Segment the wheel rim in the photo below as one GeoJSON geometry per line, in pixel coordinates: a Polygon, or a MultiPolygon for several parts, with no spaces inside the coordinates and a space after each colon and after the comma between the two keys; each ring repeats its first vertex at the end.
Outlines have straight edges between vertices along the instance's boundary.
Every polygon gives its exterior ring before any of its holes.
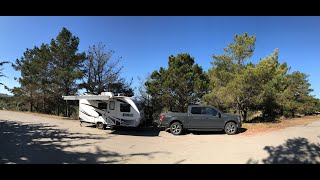
{"type": "Polygon", "coordinates": [[[230,133],[234,133],[236,129],[235,125],[233,123],[229,123],[226,128],[227,132],[230,133]]]}
{"type": "Polygon", "coordinates": [[[181,131],[181,126],[176,124],[175,123],[172,127],[172,130],[173,134],[179,134],[181,131]]]}
{"type": "Polygon", "coordinates": [[[102,129],[103,125],[102,123],[98,123],[97,125],[98,129],[102,129]]]}

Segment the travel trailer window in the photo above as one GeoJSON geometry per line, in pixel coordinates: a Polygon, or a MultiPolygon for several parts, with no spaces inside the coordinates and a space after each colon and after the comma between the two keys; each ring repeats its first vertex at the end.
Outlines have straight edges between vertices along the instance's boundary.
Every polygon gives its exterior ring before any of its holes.
{"type": "Polygon", "coordinates": [[[130,112],[130,105],[128,104],[120,104],[120,111],[123,112],[130,112]]]}
{"type": "Polygon", "coordinates": [[[116,109],[115,108],[115,102],[114,101],[110,101],[109,109],[112,110],[116,109]]]}
{"type": "Polygon", "coordinates": [[[98,109],[107,109],[107,105],[109,104],[106,103],[99,103],[98,105],[98,109]]]}

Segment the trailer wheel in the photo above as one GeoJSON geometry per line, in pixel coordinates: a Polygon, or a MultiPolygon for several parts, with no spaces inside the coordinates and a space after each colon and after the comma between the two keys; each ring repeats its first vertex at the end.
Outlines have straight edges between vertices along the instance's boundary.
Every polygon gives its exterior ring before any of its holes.
{"type": "Polygon", "coordinates": [[[105,129],[105,125],[101,122],[97,122],[96,125],[97,128],[103,130],[105,129]]]}

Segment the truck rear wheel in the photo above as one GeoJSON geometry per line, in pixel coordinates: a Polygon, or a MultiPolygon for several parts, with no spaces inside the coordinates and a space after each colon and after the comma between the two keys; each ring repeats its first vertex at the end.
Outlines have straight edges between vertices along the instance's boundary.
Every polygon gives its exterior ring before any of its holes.
{"type": "Polygon", "coordinates": [[[226,134],[231,135],[238,133],[237,132],[237,125],[233,122],[228,122],[225,126],[225,128],[224,129],[226,134]]]}
{"type": "Polygon", "coordinates": [[[179,122],[175,122],[171,124],[170,128],[170,132],[174,135],[181,135],[182,133],[183,128],[182,130],[182,124],[179,122]]]}

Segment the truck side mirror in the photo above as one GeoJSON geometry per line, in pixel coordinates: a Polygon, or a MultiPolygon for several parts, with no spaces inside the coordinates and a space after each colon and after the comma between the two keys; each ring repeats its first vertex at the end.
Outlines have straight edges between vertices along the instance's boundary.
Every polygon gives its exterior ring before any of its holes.
{"type": "Polygon", "coordinates": [[[221,113],[218,113],[218,117],[221,118],[221,113]]]}

